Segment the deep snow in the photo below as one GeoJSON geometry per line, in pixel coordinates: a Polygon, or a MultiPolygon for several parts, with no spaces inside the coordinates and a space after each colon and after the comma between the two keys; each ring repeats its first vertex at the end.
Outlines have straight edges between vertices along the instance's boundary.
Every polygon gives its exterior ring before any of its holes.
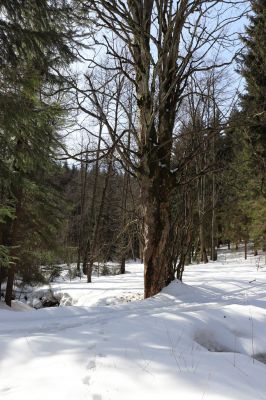
{"type": "MultiPolygon", "coordinates": [[[[183,284],[176,281],[169,285],[163,292],[148,300],[141,300],[143,291],[143,266],[139,264],[127,264],[127,275],[94,278],[94,283],[88,285],[83,281],[62,282],[53,284],[52,289],[61,300],[62,304],[73,304],[73,306],[34,310],[27,312],[15,312],[2,308],[0,314],[0,400],[88,399],[97,400],[158,399],[173,400],[253,400],[266,399],[266,286],[266,268],[256,268],[264,263],[251,255],[246,262],[241,254],[224,250],[219,254],[219,262],[187,266],[183,284]]],[[[15,309],[24,307],[16,302],[15,309]]]]}

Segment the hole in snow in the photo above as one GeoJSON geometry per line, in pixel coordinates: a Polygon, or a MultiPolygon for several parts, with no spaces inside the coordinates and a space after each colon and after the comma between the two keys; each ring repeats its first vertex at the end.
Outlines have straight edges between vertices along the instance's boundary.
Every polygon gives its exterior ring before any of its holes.
{"type": "Polygon", "coordinates": [[[206,349],[211,352],[233,352],[235,351],[228,347],[223,344],[219,343],[212,332],[204,331],[200,331],[195,335],[194,339],[196,343],[197,343],[206,349]]]}
{"type": "Polygon", "coordinates": [[[9,387],[5,387],[1,389],[1,392],[6,392],[11,390],[13,388],[9,387]]]}
{"type": "Polygon", "coordinates": [[[99,394],[93,394],[92,397],[93,400],[102,400],[102,396],[99,394]]]}
{"type": "Polygon", "coordinates": [[[266,353],[258,353],[254,355],[253,358],[258,361],[262,363],[266,364],[266,353]]]}

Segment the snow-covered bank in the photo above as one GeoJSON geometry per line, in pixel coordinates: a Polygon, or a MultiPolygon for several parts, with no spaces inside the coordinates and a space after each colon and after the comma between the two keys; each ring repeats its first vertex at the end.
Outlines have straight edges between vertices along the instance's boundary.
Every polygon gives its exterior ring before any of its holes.
{"type": "Polygon", "coordinates": [[[129,262],[127,265],[127,274],[118,276],[116,273],[104,276],[92,276],[93,283],[88,286],[86,275],[70,279],[66,270],[50,284],[34,286],[25,285],[22,289],[17,288],[16,293],[18,293],[18,300],[12,302],[12,308],[15,310],[19,309],[19,304],[22,312],[23,302],[25,305],[25,310],[29,308],[39,309],[44,307],[63,306],[84,306],[107,305],[134,301],[143,299],[143,266],[136,262],[129,262]],[[128,275],[133,273],[136,277],[136,286],[132,285],[133,281],[133,274],[128,280],[128,275]]]}
{"type": "Polygon", "coordinates": [[[50,308],[25,313],[0,310],[0,398],[11,400],[76,399],[109,400],[144,398],[149,399],[216,400],[227,399],[231,400],[266,399],[265,361],[266,345],[266,269],[257,268],[257,261],[252,257],[245,261],[236,253],[232,254],[224,251],[217,263],[189,266],[184,275],[184,284],[175,281],[161,293],[153,298],[144,301],[126,302],[132,297],[140,298],[143,291],[143,267],[137,264],[127,265],[128,274],[121,276],[100,277],[91,285],[77,281],[66,283],[54,284],[53,289],[62,295],[68,296],[76,306],[50,308]]]}

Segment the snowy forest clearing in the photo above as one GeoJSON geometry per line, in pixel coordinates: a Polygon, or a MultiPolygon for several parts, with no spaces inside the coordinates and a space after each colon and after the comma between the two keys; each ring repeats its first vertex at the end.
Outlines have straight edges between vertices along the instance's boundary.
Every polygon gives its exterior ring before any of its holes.
{"type": "Polygon", "coordinates": [[[27,312],[17,312],[1,309],[0,342],[1,359],[0,370],[0,399],[16,400],[69,399],[115,400],[140,398],[153,399],[217,400],[224,399],[266,399],[265,363],[266,359],[266,279],[265,268],[257,268],[259,259],[252,256],[245,262],[241,253],[230,253],[224,250],[219,254],[219,262],[188,266],[184,278],[184,284],[175,281],[153,298],[141,301],[128,302],[133,299],[139,299],[143,290],[143,267],[139,264],[129,264],[126,269],[130,272],[124,275],[95,278],[91,285],[76,280],[68,283],[54,284],[53,290],[60,291],[71,298],[75,306],[49,308],[27,312]]]}
{"type": "Polygon", "coordinates": [[[192,0],[188,1],[118,0],[5,0],[0,3],[0,349],[0,400],[63,399],[119,400],[141,398],[175,400],[266,399],[265,271],[266,237],[266,31],[265,0],[192,0]],[[240,246],[240,253],[219,248],[220,244],[240,246]],[[143,260],[143,265],[125,261],[137,257],[143,260]]]}

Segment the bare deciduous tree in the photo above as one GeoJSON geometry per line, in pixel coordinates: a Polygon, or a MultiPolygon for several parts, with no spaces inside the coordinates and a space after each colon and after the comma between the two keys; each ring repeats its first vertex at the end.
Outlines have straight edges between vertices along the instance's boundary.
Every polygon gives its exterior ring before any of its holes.
{"type": "MultiPolygon", "coordinates": [[[[101,30],[95,40],[95,45],[105,50],[109,57],[115,61],[111,69],[114,74],[123,76],[119,81],[128,80],[134,87],[138,109],[138,128],[135,136],[137,163],[133,162],[131,156],[118,133],[111,126],[106,115],[100,107],[93,81],[88,77],[90,91],[89,95],[100,112],[101,117],[105,124],[118,154],[125,166],[137,175],[140,183],[143,214],[145,283],[145,298],[156,294],[174,278],[174,253],[171,245],[174,231],[171,213],[171,200],[181,169],[172,170],[172,151],[174,139],[174,131],[181,103],[188,93],[187,83],[190,78],[196,78],[198,73],[221,67],[230,63],[233,59],[225,59],[219,63],[217,53],[226,49],[224,56],[228,55],[228,49],[232,41],[236,40],[236,34],[229,28],[242,16],[244,1],[182,0],[178,1],[166,0],[80,0],[86,13],[92,18],[97,18],[97,25],[101,30]]],[[[108,65],[102,65],[96,56],[89,60],[89,66],[108,69],[108,65]]]]}

